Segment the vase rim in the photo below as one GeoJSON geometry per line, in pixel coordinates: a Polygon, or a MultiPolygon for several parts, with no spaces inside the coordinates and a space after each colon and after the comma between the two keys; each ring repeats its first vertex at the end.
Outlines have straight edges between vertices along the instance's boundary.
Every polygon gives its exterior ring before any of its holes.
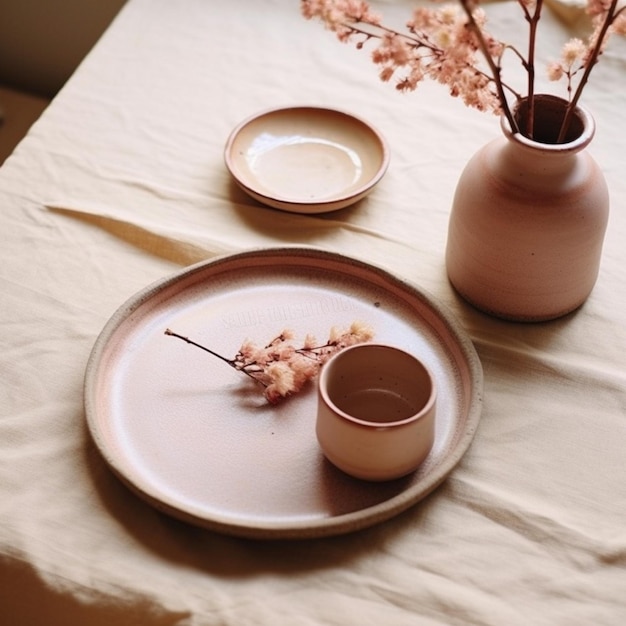
{"type": "MultiPolygon", "coordinates": [[[[501,128],[506,138],[523,146],[548,153],[556,153],[561,154],[569,152],[578,152],[589,145],[595,133],[595,120],[586,108],[579,104],[573,109],[581,127],[581,133],[572,140],[561,143],[548,143],[528,138],[520,132],[514,132],[506,116],[501,115],[501,128]]],[[[545,102],[562,105],[567,105],[568,101],[561,97],[550,94],[534,94],[535,102],[545,102]]],[[[524,97],[517,102],[513,110],[513,114],[529,99],[524,97]]]]}

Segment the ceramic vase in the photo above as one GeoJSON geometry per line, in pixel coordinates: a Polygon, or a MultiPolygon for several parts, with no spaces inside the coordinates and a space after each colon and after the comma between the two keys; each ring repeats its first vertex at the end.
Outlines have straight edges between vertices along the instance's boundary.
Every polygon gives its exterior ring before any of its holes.
{"type": "MultiPolygon", "coordinates": [[[[561,98],[540,94],[536,99],[534,140],[513,132],[506,118],[501,119],[503,135],[487,144],[471,158],[458,181],[449,222],[446,263],[449,280],[459,294],[478,309],[498,317],[518,321],[545,321],[565,315],[582,305],[588,297],[597,279],[609,209],[608,189],[603,174],[586,149],[594,136],[595,124],[591,115],[582,107],[577,107],[565,143],[555,143],[566,104],[561,98]]],[[[515,111],[515,118],[523,123],[527,109],[523,100],[515,111]]]]}

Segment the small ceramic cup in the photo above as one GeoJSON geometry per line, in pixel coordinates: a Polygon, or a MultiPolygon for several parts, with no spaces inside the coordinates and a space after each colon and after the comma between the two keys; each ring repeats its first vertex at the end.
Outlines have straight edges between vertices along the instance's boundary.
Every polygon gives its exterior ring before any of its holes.
{"type": "Polygon", "coordinates": [[[318,408],[316,424],[316,436],[323,452],[331,463],[353,477],[373,481],[384,481],[401,477],[415,470],[427,457],[433,445],[435,428],[436,390],[434,378],[424,364],[414,356],[396,347],[381,344],[367,343],[346,348],[331,358],[322,368],[318,383],[318,408]]]}

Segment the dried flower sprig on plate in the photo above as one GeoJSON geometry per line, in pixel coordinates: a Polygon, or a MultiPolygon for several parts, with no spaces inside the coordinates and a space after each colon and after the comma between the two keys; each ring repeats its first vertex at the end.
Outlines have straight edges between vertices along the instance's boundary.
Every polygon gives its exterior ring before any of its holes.
{"type": "MultiPolygon", "coordinates": [[[[439,5],[435,7],[417,6],[403,31],[383,25],[381,16],[370,8],[366,0],[301,0],[301,10],[306,19],[318,18],[344,42],[354,41],[359,49],[369,42],[378,41],[372,51],[372,61],[380,67],[379,77],[384,81],[395,79],[399,91],[414,91],[424,78],[430,78],[448,86],[452,96],[459,97],[470,107],[505,115],[514,131],[533,138],[533,131],[536,45],[539,22],[544,4],[543,0],[517,0],[521,17],[528,30],[527,50],[522,50],[491,35],[486,29],[487,17],[478,0],[460,0],[456,3],[439,5]],[[526,72],[525,93],[509,84],[503,74],[503,59],[506,52],[510,52],[526,72]],[[506,96],[512,96],[518,102],[525,97],[529,103],[528,119],[525,128],[520,128],[506,96]]],[[[563,140],[571,118],[592,70],[599,60],[612,34],[626,35],[626,7],[621,0],[588,0],[586,9],[591,21],[591,30],[585,42],[575,37],[564,44],[560,60],[550,63],[547,76],[552,80],[564,79],[567,83],[568,105],[558,140],[563,140]]]]}
{"type": "Polygon", "coordinates": [[[363,322],[355,321],[347,329],[331,328],[327,342],[319,345],[312,334],[307,335],[302,346],[297,348],[290,342],[294,337],[293,331],[286,329],[266,345],[262,347],[249,340],[244,341],[234,358],[230,359],[192,340],[169,329],[165,329],[165,334],[178,338],[207,352],[256,381],[264,388],[264,396],[272,405],[301,390],[306,382],[316,377],[323,364],[336,353],[349,346],[370,341],[374,334],[372,328],[363,322]]]}

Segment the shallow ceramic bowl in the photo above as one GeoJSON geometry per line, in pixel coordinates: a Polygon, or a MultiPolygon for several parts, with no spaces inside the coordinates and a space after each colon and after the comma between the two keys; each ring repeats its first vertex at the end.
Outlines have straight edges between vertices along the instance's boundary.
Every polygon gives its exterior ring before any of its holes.
{"type": "Polygon", "coordinates": [[[353,477],[374,481],[384,481],[399,478],[417,469],[424,461],[433,447],[435,431],[436,398],[437,394],[434,378],[424,364],[412,354],[393,346],[369,343],[356,345],[343,350],[330,359],[323,367],[318,382],[318,408],[316,424],[317,439],[323,452],[331,463],[353,477]]]}
{"type": "Polygon", "coordinates": [[[274,208],[297,213],[322,213],[343,208],[358,201],[370,192],[386,172],[389,161],[389,152],[386,142],[380,133],[366,122],[344,112],[323,108],[303,106],[270,110],[246,119],[233,130],[225,146],[225,163],[237,183],[245,192],[260,202],[274,208]]]}

